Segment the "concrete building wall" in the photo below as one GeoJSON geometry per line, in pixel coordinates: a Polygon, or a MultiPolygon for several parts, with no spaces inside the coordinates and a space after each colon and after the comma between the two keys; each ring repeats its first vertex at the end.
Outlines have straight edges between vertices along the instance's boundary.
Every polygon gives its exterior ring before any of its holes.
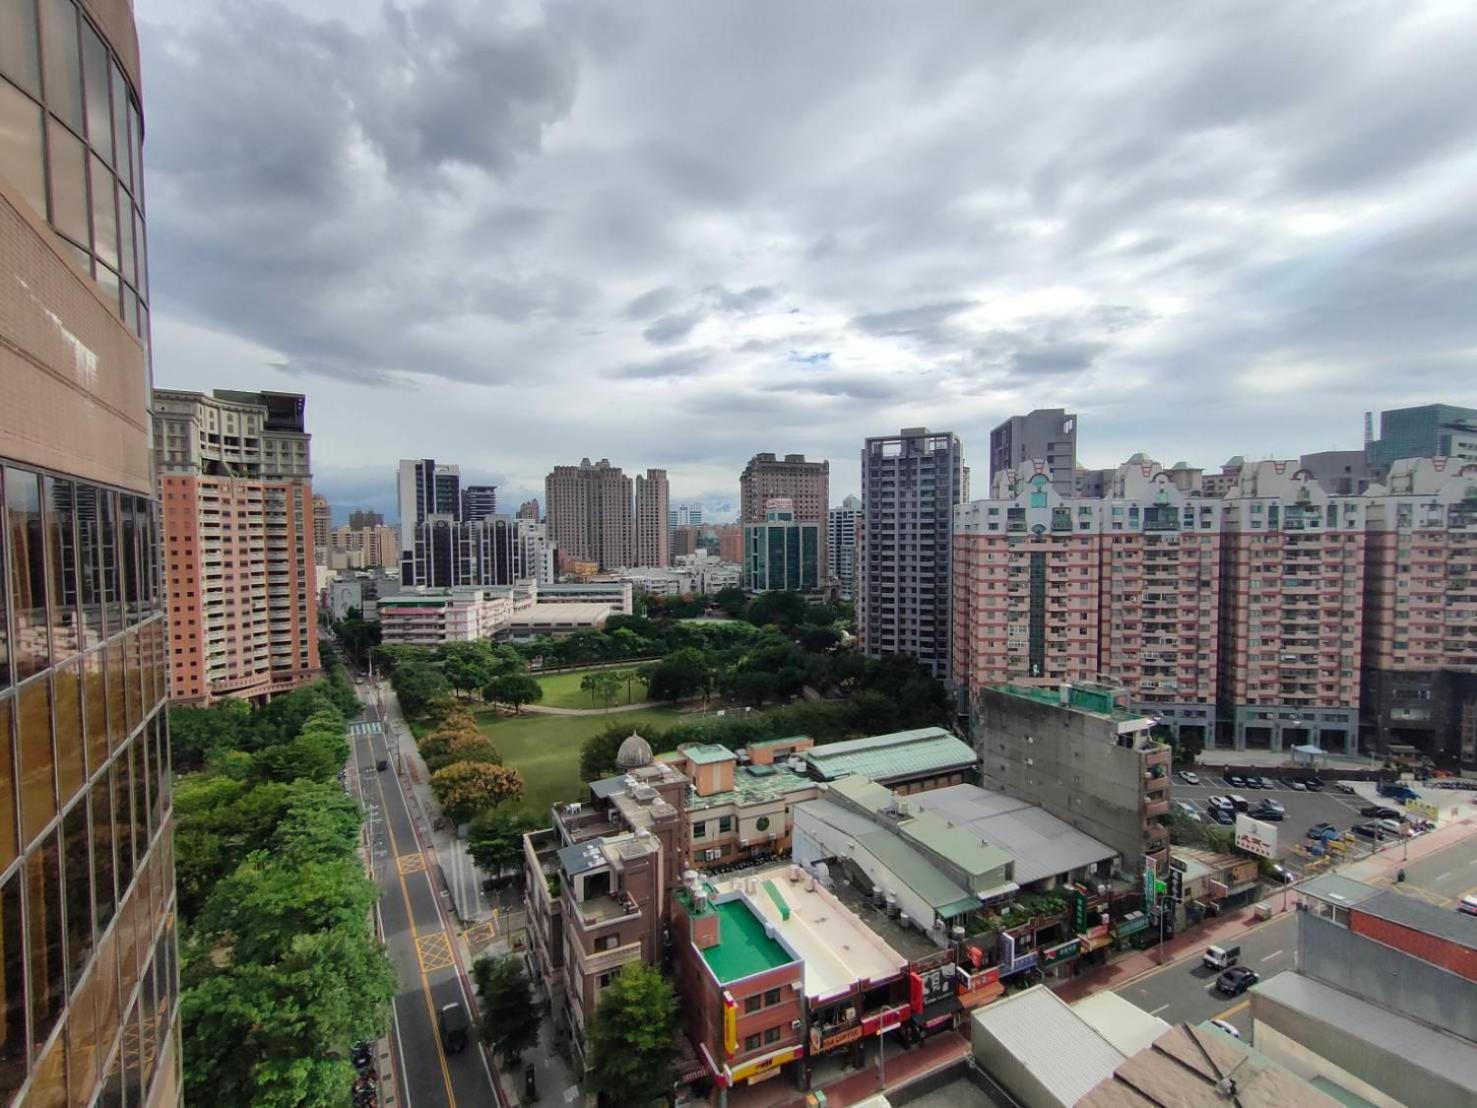
{"type": "Polygon", "coordinates": [[[1259,1005],[1253,994],[1253,1037],[1256,1049],[1271,1060],[1307,1081],[1322,1077],[1353,1093],[1379,1108],[1408,1108],[1409,1101],[1389,1095],[1356,1075],[1319,1056],[1272,1024],[1256,1018],[1259,1005]]]}
{"type": "Polygon", "coordinates": [[[635,480],[635,563],[641,566],[664,567],[670,564],[669,488],[666,471],[661,469],[648,469],[645,475],[638,475],[635,480]]]}
{"type": "Polygon", "coordinates": [[[612,467],[606,458],[592,464],[587,457],[577,466],[555,466],[545,481],[547,521],[551,538],[562,554],[572,560],[595,562],[601,570],[632,565],[634,553],[634,516],[632,483],[618,467],[612,467]]]}
{"type": "Polygon", "coordinates": [[[1013,416],[992,430],[990,437],[990,481],[992,488],[998,474],[1012,470],[1028,460],[1039,459],[1045,461],[1053,488],[1060,496],[1072,496],[1076,491],[1077,416],[1062,409],[1038,409],[1024,416],[1013,416]]]}
{"type": "Polygon", "coordinates": [[[760,453],[752,457],[740,476],[740,506],[739,525],[764,521],[766,504],[773,499],[789,499],[793,502],[796,520],[819,523],[821,550],[826,549],[826,522],[829,505],[829,461],[807,461],[803,454],[790,454],[780,458],[770,453],[760,453]]]}

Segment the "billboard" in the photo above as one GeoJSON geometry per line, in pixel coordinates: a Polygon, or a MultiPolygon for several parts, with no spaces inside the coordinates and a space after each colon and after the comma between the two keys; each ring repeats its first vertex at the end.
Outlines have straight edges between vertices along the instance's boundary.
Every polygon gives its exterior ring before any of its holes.
{"type": "Polygon", "coordinates": [[[1275,858],[1277,853],[1277,826],[1272,823],[1255,820],[1244,813],[1240,813],[1236,816],[1235,831],[1235,843],[1236,847],[1249,853],[1266,858],[1275,858]]]}

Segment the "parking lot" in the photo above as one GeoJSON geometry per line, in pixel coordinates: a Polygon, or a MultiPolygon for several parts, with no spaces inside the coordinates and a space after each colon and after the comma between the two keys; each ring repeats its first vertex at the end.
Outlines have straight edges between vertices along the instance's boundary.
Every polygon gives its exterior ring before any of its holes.
{"type": "MultiPolygon", "coordinates": [[[[1370,822],[1358,812],[1364,806],[1379,804],[1398,809],[1401,805],[1377,797],[1372,784],[1359,783],[1356,787],[1362,791],[1353,795],[1339,793],[1329,781],[1321,792],[1295,790],[1284,781],[1271,777],[1274,788],[1266,789],[1233,786],[1221,773],[1197,772],[1201,782],[1198,786],[1185,783],[1176,770],[1171,791],[1173,801],[1189,803],[1203,819],[1210,823],[1207,800],[1212,795],[1226,796],[1235,793],[1245,798],[1254,809],[1261,799],[1276,799],[1286,809],[1286,817],[1278,826],[1278,856],[1285,859],[1297,844],[1307,845],[1306,832],[1312,825],[1326,821],[1344,832],[1358,823],[1370,822]]],[[[1371,843],[1359,839],[1360,853],[1367,853],[1371,843]]]]}

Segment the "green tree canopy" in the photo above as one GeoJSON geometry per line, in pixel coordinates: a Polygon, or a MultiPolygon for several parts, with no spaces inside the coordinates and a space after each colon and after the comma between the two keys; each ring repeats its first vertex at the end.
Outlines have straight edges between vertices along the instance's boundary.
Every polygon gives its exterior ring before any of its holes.
{"type": "Polygon", "coordinates": [[[673,1086],[677,1005],[672,987],[658,970],[639,963],[627,964],[615,980],[603,991],[590,1026],[590,1083],[610,1104],[642,1108],[669,1097],[673,1086]]]}
{"type": "Polygon", "coordinates": [[[503,766],[477,762],[456,762],[432,773],[430,784],[444,813],[456,823],[465,822],[480,812],[494,808],[505,801],[518,799],[523,794],[523,779],[518,772],[503,766]]]}
{"type": "Polygon", "coordinates": [[[510,672],[493,678],[483,689],[483,698],[489,701],[508,705],[514,709],[515,713],[520,712],[523,705],[540,701],[543,696],[543,687],[536,679],[523,672],[510,672]]]}
{"type": "Polygon", "coordinates": [[[496,810],[478,814],[471,820],[467,840],[467,848],[475,863],[481,868],[498,873],[521,866],[523,854],[523,835],[543,825],[544,819],[526,813],[496,810]]]}
{"type": "Polygon", "coordinates": [[[541,1020],[521,958],[514,955],[505,955],[497,958],[485,957],[473,962],[473,979],[479,996],[480,1008],[479,1032],[481,1040],[510,1063],[538,1042],[541,1020]]]}

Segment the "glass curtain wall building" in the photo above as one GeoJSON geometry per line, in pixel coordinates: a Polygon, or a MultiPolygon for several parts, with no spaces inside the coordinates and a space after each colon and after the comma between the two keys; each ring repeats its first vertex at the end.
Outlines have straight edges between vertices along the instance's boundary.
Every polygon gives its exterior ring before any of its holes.
{"type": "Polygon", "coordinates": [[[168,738],[165,717],[165,639],[159,558],[159,512],[149,446],[149,324],[137,38],[129,0],[0,0],[0,985],[0,1104],[141,1106],[178,1103],[177,973],[168,738]]]}

